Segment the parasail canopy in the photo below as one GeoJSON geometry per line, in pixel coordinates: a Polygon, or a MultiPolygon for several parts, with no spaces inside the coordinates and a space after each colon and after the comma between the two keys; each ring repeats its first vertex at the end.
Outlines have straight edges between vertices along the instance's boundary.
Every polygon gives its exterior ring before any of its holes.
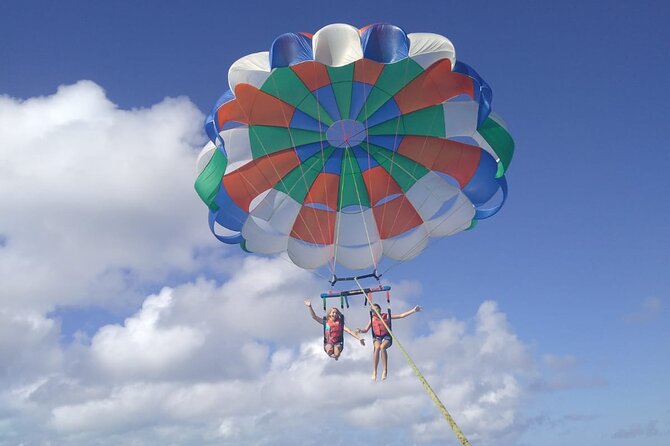
{"type": "Polygon", "coordinates": [[[473,68],[457,60],[453,44],[443,36],[427,33],[407,33],[392,24],[375,24],[360,29],[344,24],[330,24],[314,34],[290,33],[277,37],[268,51],[248,55],[235,62],[228,71],[229,90],[223,94],[207,118],[205,128],[211,140],[199,155],[196,191],[209,208],[210,228],[221,242],[241,245],[245,251],[268,254],[287,252],[292,262],[305,269],[340,264],[352,270],[375,268],[383,256],[400,262],[417,256],[433,238],[444,237],[471,228],[475,221],[495,214],[505,202],[507,187],[504,175],[511,160],[515,145],[503,122],[491,112],[492,90],[473,68]]]}

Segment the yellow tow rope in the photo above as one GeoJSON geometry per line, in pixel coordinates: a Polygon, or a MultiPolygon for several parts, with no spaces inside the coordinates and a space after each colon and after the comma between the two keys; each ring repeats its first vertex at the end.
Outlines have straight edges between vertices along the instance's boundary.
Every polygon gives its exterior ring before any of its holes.
{"type": "Polygon", "coordinates": [[[430,385],[420,371],[415,363],[399,341],[395,336],[374,305],[369,296],[363,289],[357,279],[354,279],[364,295],[370,306],[389,333],[394,342],[400,350],[408,363],[422,384],[424,388],[449,424],[456,437],[457,437],[462,446],[470,446],[469,442],[446,408],[430,385]]]}

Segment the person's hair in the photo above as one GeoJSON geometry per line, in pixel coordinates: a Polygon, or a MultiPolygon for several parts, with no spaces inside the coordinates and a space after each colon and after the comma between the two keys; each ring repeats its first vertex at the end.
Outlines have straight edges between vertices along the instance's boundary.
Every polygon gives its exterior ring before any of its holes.
{"type": "MultiPolygon", "coordinates": [[[[375,303],[371,305],[375,307],[376,307],[378,312],[381,314],[382,313],[381,306],[378,304],[375,303]]],[[[370,312],[371,316],[376,316],[376,314],[375,312],[371,307],[370,312]]]]}
{"type": "Polygon", "coordinates": [[[335,311],[339,319],[343,320],[344,319],[344,315],[342,314],[340,310],[335,307],[331,307],[328,311],[327,316],[326,314],[327,319],[329,317],[332,310],[336,310],[335,311]]]}

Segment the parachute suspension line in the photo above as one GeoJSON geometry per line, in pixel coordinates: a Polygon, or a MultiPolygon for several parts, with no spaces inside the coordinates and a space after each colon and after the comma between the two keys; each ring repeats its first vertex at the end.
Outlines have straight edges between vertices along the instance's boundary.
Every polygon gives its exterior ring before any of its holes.
{"type": "MultiPolygon", "coordinates": [[[[321,169],[321,173],[325,173],[326,159],[324,149],[324,144],[322,128],[321,113],[321,106],[316,107],[317,115],[317,119],[319,123],[319,141],[322,165],[321,169]]],[[[323,187],[324,197],[329,197],[328,188],[328,181],[322,181],[323,187]]],[[[335,275],[335,264],[331,256],[329,269],[333,278],[335,275]]],[[[334,232],[334,228],[331,227],[330,220],[326,220],[328,235],[331,236],[334,232]]],[[[318,104],[320,104],[318,88],[312,92],[318,104]]],[[[316,69],[316,65],[312,65],[312,72],[315,78],[317,74],[316,69]]],[[[338,210],[334,210],[335,213],[338,210]]]]}
{"type": "MultiPolygon", "coordinates": [[[[386,274],[392,269],[404,263],[412,258],[416,251],[422,244],[426,240],[431,237],[431,233],[442,226],[443,224],[447,223],[448,219],[443,219],[443,221],[433,228],[433,231],[429,232],[423,237],[413,246],[405,252],[404,259],[396,261],[381,272],[380,275],[386,274]]],[[[456,211],[464,206],[468,206],[468,202],[464,202],[458,207],[453,211],[456,211]]],[[[445,237],[441,237],[437,242],[443,241],[445,237]]]]}
{"type": "MultiPolygon", "coordinates": [[[[422,242],[431,237],[431,233],[428,233],[415,245],[407,251],[404,259],[395,262],[387,267],[380,275],[385,274],[392,269],[404,263],[411,258],[414,253],[422,243],[422,242]]],[[[437,229],[447,222],[447,219],[445,219],[437,225],[433,230],[437,229]]],[[[463,202],[456,210],[468,205],[468,202],[463,202]]],[[[444,241],[444,237],[439,240],[436,242],[444,241]]],[[[435,243],[432,244],[435,245],[435,243]]]]}
{"type": "MultiPolygon", "coordinates": [[[[365,133],[365,141],[368,141],[369,136],[368,132],[369,126],[367,108],[367,103],[368,91],[365,95],[366,100],[364,101],[365,125],[364,129],[365,133]]],[[[372,251],[372,247],[370,246],[372,261],[373,259],[374,271],[375,276],[376,276],[378,267],[377,260],[374,256],[372,251]]],[[[367,152],[368,172],[371,168],[371,155],[369,149],[367,152]]],[[[362,83],[365,89],[369,88],[372,89],[372,86],[368,87],[368,84],[362,83]]],[[[365,76],[366,64],[362,64],[364,75],[365,76]]],[[[375,203],[370,202],[370,208],[371,212],[375,203]]],[[[368,238],[368,243],[370,240],[366,226],[366,234],[368,238]]],[[[379,284],[379,279],[380,278],[376,277],[377,281],[379,284]]],[[[363,217],[364,225],[366,220],[363,217]]],[[[374,221],[374,214],[373,219],[374,221]]],[[[360,204],[360,198],[359,201],[360,204]]]]}
{"type": "MultiPolygon", "coordinates": [[[[399,260],[388,266],[381,274],[385,274],[392,269],[406,262],[407,260],[412,258],[418,248],[422,245],[424,241],[431,237],[432,233],[446,223],[449,220],[445,218],[442,221],[423,237],[413,246],[407,250],[402,260],[399,260]]],[[[469,202],[465,201],[458,207],[451,211],[453,212],[460,210],[463,206],[467,206],[469,202]]],[[[422,152],[425,148],[428,140],[428,136],[424,137],[424,142],[422,146],[422,152]]],[[[431,123],[431,128],[432,130],[436,123],[435,120],[436,118],[434,114],[431,123]]],[[[412,178],[416,178],[412,174],[406,171],[412,178]]],[[[428,199],[427,195],[422,204],[424,204],[428,199]]],[[[432,190],[430,195],[433,195],[432,190]]]]}
{"type": "MultiPolygon", "coordinates": [[[[282,113],[284,120],[287,124],[286,128],[288,132],[289,138],[291,142],[291,146],[297,158],[299,159],[299,155],[297,151],[295,141],[292,134],[290,125],[288,124],[289,122],[288,116],[286,114],[284,109],[282,108],[282,113]]],[[[305,177],[306,173],[302,166],[302,162],[297,164],[301,174],[300,179],[306,184],[305,177]]],[[[305,222],[303,217],[300,217],[312,239],[316,239],[313,234],[309,225],[305,222]]],[[[281,94],[279,86],[273,76],[270,76],[270,79],[272,79],[274,86],[277,92],[281,94]]],[[[318,230],[323,240],[324,233],[321,225],[317,219],[317,224],[318,230]]],[[[274,165],[273,166],[274,170],[278,177],[279,177],[278,171],[274,165]]],[[[282,200],[282,202],[288,199],[289,195],[287,194],[282,200]]],[[[280,180],[284,185],[283,178],[282,177],[280,180]]],[[[293,187],[297,186],[298,182],[297,181],[293,187]]],[[[273,208],[278,209],[279,205],[273,208]]],[[[289,192],[293,189],[287,189],[289,192]]],[[[299,212],[298,216],[302,215],[299,212]]],[[[321,132],[318,133],[321,135],[321,132]]]]}
{"type": "MultiPolygon", "coordinates": [[[[324,148],[323,132],[319,131],[319,137],[320,149],[322,164],[321,173],[325,173],[326,160],[324,148]]],[[[329,267],[332,277],[336,277],[336,266],[333,257],[331,256],[329,267]]],[[[324,196],[329,197],[328,188],[328,182],[322,180],[324,196]]],[[[330,220],[327,220],[327,230],[330,235],[334,234],[336,228],[332,228],[330,224],[330,220]]],[[[317,107],[317,117],[319,124],[319,129],[321,129],[321,107],[317,107]]],[[[315,100],[320,104],[318,89],[314,89],[315,100]]],[[[312,64],[312,74],[316,77],[317,74],[316,69],[316,65],[312,64]]],[[[336,208],[333,212],[337,212],[336,208]]]]}
{"type": "MultiPolygon", "coordinates": [[[[402,345],[391,330],[390,326],[383,320],[382,316],[373,305],[369,295],[365,293],[364,294],[368,303],[386,329],[412,369],[415,374],[434,403],[438,408],[450,426],[455,435],[458,439],[462,446],[470,446],[469,442],[459,427],[437,395],[402,345]]],[[[357,279],[355,279],[357,284],[362,291],[363,289],[357,279]]]]}
{"type": "MultiPolygon", "coordinates": [[[[362,83],[364,91],[364,95],[365,99],[363,105],[364,109],[365,121],[365,125],[364,129],[365,133],[365,137],[364,141],[369,141],[369,127],[367,105],[367,99],[369,96],[370,91],[367,90],[372,90],[372,86],[370,86],[366,83],[362,83]]],[[[371,155],[369,150],[367,151],[368,165],[368,171],[371,167],[371,155]]],[[[367,79],[366,64],[361,64],[363,72],[363,77],[367,79]]],[[[371,203],[371,207],[375,204],[371,203]]]]}
{"type": "MultiPolygon", "coordinates": [[[[335,237],[334,241],[333,270],[333,278],[337,277],[336,276],[336,265],[337,259],[339,238],[340,220],[339,215],[336,219],[335,237]]],[[[338,195],[338,210],[341,210],[342,205],[343,201],[343,194],[345,178],[340,170],[340,185],[338,195]]]]}
{"type": "MultiPolygon", "coordinates": [[[[380,276],[384,274],[392,267],[398,264],[398,262],[404,262],[409,258],[409,254],[414,252],[417,247],[420,246],[423,241],[430,237],[430,233],[426,236],[425,236],[416,244],[407,251],[402,261],[396,261],[396,263],[385,270],[380,274],[380,276]]],[[[414,175],[413,173],[401,165],[397,165],[391,162],[391,170],[395,167],[403,172],[416,181],[420,180],[414,175]]],[[[398,216],[397,214],[394,218],[394,225],[397,220],[398,216]]],[[[426,197],[422,204],[427,201],[428,197],[426,197]]],[[[446,222],[443,220],[438,227],[446,222]]],[[[432,191],[430,195],[435,195],[432,191]]],[[[389,176],[392,174],[389,170],[389,176]]]]}
{"type": "MultiPolygon", "coordinates": [[[[326,280],[330,280],[330,279],[313,269],[303,269],[303,271],[306,271],[322,279],[326,280]]],[[[260,193],[253,187],[253,184],[249,181],[248,180],[242,172],[241,177],[256,193],[260,193]]],[[[296,266],[294,262],[287,258],[282,255],[277,256],[277,257],[290,264],[295,267],[296,266]]],[[[263,175],[266,179],[265,175],[263,175]]]]}
{"type": "MultiPolygon", "coordinates": [[[[250,181],[248,179],[242,171],[240,171],[240,176],[245,182],[257,195],[263,192],[256,189],[254,184],[250,181]]],[[[315,270],[305,270],[318,277],[327,280],[329,279],[319,273],[315,270]]],[[[275,174],[281,183],[284,184],[283,177],[280,176],[275,166],[270,162],[275,172],[275,174]]],[[[256,140],[257,139],[266,155],[268,155],[267,150],[263,143],[263,139],[257,136],[256,140]]],[[[281,255],[277,256],[291,265],[295,266],[295,263],[281,255]]],[[[264,172],[260,171],[260,174],[269,182],[267,183],[272,183],[268,177],[266,176],[264,172]]],[[[248,114],[242,109],[248,121],[249,117],[248,114]]],[[[309,232],[309,226],[305,225],[308,230],[309,232]]],[[[310,233],[311,236],[311,230],[310,233]]]]}
{"type": "MultiPolygon", "coordinates": [[[[402,260],[398,260],[394,262],[381,272],[381,275],[405,262],[413,256],[416,251],[422,244],[426,240],[431,237],[431,233],[448,221],[445,219],[424,236],[414,245],[407,250],[404,255],[402,260]]],[[[397,165],[393,162],[396,152],[394,151],[391,156],[391,164],[389,172],[390,177],[392,174],[392,169],[396,167],[416,181],[420,180],[415,175],[400,165],[397,165]]],[[[434,114],[432,118],[430,127],[431,131],[435,127],[437,115],[434,114]]],[[[424,198],[421,204],[422,205],[426,203],[430,196],[436,196],[433,190],[424,198]]],[[[425,135],[422,149],[424,151],[429,137],[425,135]]],[[[392,227],[394,227],[399,216],[400,215],[396,214],[393,221],[392,227]]],[[[463,202],[456,210],[460,209],[463,206],[467,205],[467,202],[463,202]]],[[[396,133],[399,126],[400,120],[398,118],[396,129],[396,133]]],[[[387,186],[390,185],[390,178],[387,182],[387,186]]],[[[386,196],[388,193],[388,186],[385,194],[386,196]]]]}
{"type": "MultiPolygon", "coordinates": [[[[413,246],[406,251],[401,262],[405,261],[413,255],[417,247],[421,246],[424,241],[430,237],[430,231],[426,236],[425,236],[413,246]]],[[[435,195],[432,189],[429,195],[428,193],[421,203],[420,207],[424,205],[428,201],[429,197],[435,195]]],[[[436,116],[434,113],[430,125],[431,133],[434,128],[436,123],[436,116]]],[[[393,218],[392,228],[394,228],[399,216],[399,213],[396,213],[393,218]]],[[[421,151],[425,150],[426,145],[428,136],[425,136],[421,151]]],[[[407,172],[412,178],[418,181],[419,179],[407,172]]],[[[395,151],[392,156],[395,156],[395,151]]]]}
{"type": "MultiPolygon", "coordinates": [[[[391,184],[393,180],[392,172],[395,165],[394,159],[397,151],[393,149],[391,156],[386,187],[383,196],[388,196],[391,184]]],[[[396,147],[398,140],[399,129],[401,121],[401,116],[396,118],[396,124],[394,134],[394,138],[393,147],[396,147]]],[[[403,78],[404,76],[404,83],[406,83],[409,71],[409,65],[406,63],[403,78]]],[[[367,101],[364,103],[366,120],[366,133],[368,126],[367,105],[367,101]]],[[[386,207],[383,207],[381,220],[385,222],[386,207]]],[[[398,214],[396,212],[391,228],[394,228],[398,218],[398,214]]],[[[368,159],[370,165],[370,150],[368,150],[368,159]]],[[[413,177],[409,172],[406,173],[413,177]]]]}
{"type": "MultiPolygon", "coordinates": [[[[269,163],[272,167],[274,171],[276,176],[279,180],[282,185],[286,186],[284,179],[279,173],[276,167],[273,163],[269,163]]],[[[258,195],[264,191],[258,191],[250,181],[245,177],[244,173],[240,172],[242,178],[254,191],[258,195]]],[[[255,135],[261,146],[265,155],[270,156],[264,144],[263,143],[263,139],[256,135],[255,135]]],[[[259,170],[260,174],[267,180],[269,184],[276,184],[271,179],[266,176],[265,173],[259,170]]],[[[301,220],[302,220],[309,234],[314,238],[310,228],[308,224],[304,220],[301,216],[301,220]]],[[[250,121],[248,113],[242,108],[244,114],[247,121],[250,121]]],[[[250,136],[253,126],[249,126],[250,136]]],[[[278,207],[273,206],[273,213],[278,207]]],[[[304,173],[301,169],[302,174],[304,178],[304,173]]],[[[289,189],[287,186],[286,188],[288,191],[289,189]]],[[[283,199],[286,200],[288,196],[283,199]]],[[[267,198],[266,196],[264,200],[267,198]]],[[[290,135],[290,129],[289,132],[290,135]]]]}
{"type": "MultiPolygon", "coordinates": [[[[394,262],[385,269],[382,273],[383,274],[387,272],[391,269],[403,263],[414,255],[419,246],[421,246],[426,239],[430,238],[432,232],[446,222],[443,220],[438,226],[420,240],[413,246],[407,250],[402,259],[394,262]]],[[[393,169],[398,168],[416,181],[419,180],[411,172],[394,162],[397,151],[394,150],[391,155],[390,160],[390,167],[388,170],[389,177],[387,180],[386,190],[383,196],[387,196],[392,179],[393,169]]],[[[398,133],[401,121],[399,116],[396,120],[396,127],[394,137],[394,147],[398,141],[398,133]]],[[[430,129],[432,129],[436,126],[437,115],[433,114],[430,129]]],[[[429,194],[423,199],[422,205],[427,202],[430,196],[435,196],[435,192],[431,190],[429,194]]],[[[394,228],[400,215],[396,213],[393,217],[393,222],[391,227],[394,228]]],[[[428,141],[428,136],[425,136],[421,150],[424,151],[428,141]]],[[[404,76],[405,82],[407,79],[409,65],[406,64],[404,76]]],[[[386,208],[384,208],[382,219],[386,218],[385,217],[386,208]]],[[[370,151],[368,151],[368,155],[370,155],[370,151]]],[[[364,105],[367,106],[367,101],[364,105]]]]}
{"type": "MultiPolygon", "coordinates": [[[[395,181],[392,176],[392,172],[395,165],[395,157],[397,150],[392,150],[391,158],[390,163],[390,168],[388,174],[386,189],[384,195],[384,197],[388,196],[389,191],[391,183],[391,181],[395,181]]],[[[395,149],[398,141],[398,136],[401,120],[402,114],[396,118],[396,125],[394,135],[393,148],[395,149]]],[[[403,85],[406,85],[409,71],[409,63],[405,63],[405,68],[403,76],[403,85]]],[[[385,205],[382,212],[382,221],[385,221],[387,207],[385,205]]],[[[398,213],[394,216],[397,218],[398,213]]],[[[393,225],[395,227],[395,219],[393,225]]]]}
{"type": "MultiPolygon", "coordinates": [[[[372,247],[371,240],[368,227],[366,222],[362,204],[360,192],[358,188],[358,183],[354,180],[354,189],[355,189],[359,204],[359,206],[367,240],[371,258],[374,267],[374,271],[377,271],[377,262],[372,247]]],[[[353,171],[353,162],[350,156],[349,159],[350,167],[353,171]]],[[[351,150],[350,149],[347,145],[347,150],[351,150]]]]}

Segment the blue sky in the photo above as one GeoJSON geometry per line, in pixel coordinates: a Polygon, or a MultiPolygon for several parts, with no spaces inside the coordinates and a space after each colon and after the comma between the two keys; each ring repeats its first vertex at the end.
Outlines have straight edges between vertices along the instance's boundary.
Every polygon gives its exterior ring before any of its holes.
{"type": "MultiPolygon", "coordinates": [[[[12,127],[2,127],[4,178],[0,224],[0,276],[8,291],[0,291],[5,342],[0,341],[0,363],[0,444],[14,444],[31,423],[49,421],[54,430],[42,432],[27,444],[45,444],[46,438],[58,438],[65,444],[77,444],[77,430],[91,427],[62,421],[70,411],[94,407],[107,383],[121,395],[132,394],[133,382],[188,380],[188,367],[175,377],[153,374],[151,367],[137,371],[105,361],[115,339],[125,339],[133,318],[151,325],[152,314],[172,328],[154,335],[160,345],[185,330],[183,350],[215,341],[197,336],[186,322],[170,326],[161,311],[201,287],[216,295],[236,286],[250,266],[238,250],[217,245],[209,236],[204,205],[191,200],[194,151],[205,142],[198,124],[227,86],[227,68],[240,56],[267,49],[276,35],[291,31],[314,32],[327,24],[340,22],[360,26],[380,21],[396,24],[408,32],[435,32],[447,37],[455,44],[457,57],[476,68],[494,89],[493,109],[505,119],[517,145],[509,172],[510,198],[501,213],[470,231],[436,242],[417,259],[392,269],[388,278],[402,293],[399,305],[423,304],[425,310],[406,333],[417,350],[441,320],[464,325],[474,340],[482,317],[507,321],[498,328],[525,352],[510,370],[523,390],[511,409],[514,421],[497,431],[509,444],[547,446],[570,443],[598,445],[666,445],[670,437],[669,319],[670,277],[670,206],[668,202],[670,153],[666,147],[670,35],[670,7],[662,1],[471,2],[429,1],[417,5],[399,2],[241,2],[234,6],[220,2],[10,2],[0,4],[0,109],[12,127]],[[80,100],[82,109],[116,121],[115,128],[131,132],[135,125],[166,134],[133,141],[115,135],[121,146],[165,145],[166,160],[153,164],[163,152],[154,146],[146,157],[115,159],[115,146],[99,135],[63,124],[55,114],[75,114],[80,100]],[[86,185],[81,166],[96,166],[101,177],[128,166],[128,182],[104,181],[106,194],[67,199],[66,192],[86,185]],[[63,382],[75,382],[87,391],[90,401],[66,399],[63,382]],[[26,325],[39,334],[23,349],[14,328],[26,325]],[[43,392],[20,403],[7,396],[34,385],[43,392]],[[107,381],[83,386],[94,367],[106,367],[107,381]],[[73,372],[63,365],[70,357],[97,364],[73,372]],[[146,298],[168,285],[174,297],[146,298]],[[144,192],[144,180],[171,180],[144,192]],[[63,269],[53,278],[42,258],[63,269]],[[60,384],[44,389],[49,376],[61,376],[60,384]],[[67,232],[80,223],[87,238],[67,232]],[[34,235],[22,232],[21,226],[44,230],[34,235]],[[90,153],[90,141],[96,141],[101,151],[90,153]],[[49,136],[47,124],[63,131],[49,136]],[[92,267],[87,280],[76,273],[92,267]],[[144,213],[143,196],[153,204],[144,213]],[[154,122],[170,123],[168,131],[154,122]],[[117,242],[126,252],[113,252],[117,242]],[[144,171],[150,164],[157,177],[144,171]]],[[[152,444],[148,429],[165,421],[158,417],[143,424],[120,421],[113,430],[91,431],[100,445],[131,437],[152,444]]],[[[293,277],[280,262],[258,266],[287,296],[273,309],[287,315],[303,311],[300,287],[273,281],[278,271],[293,277]]],[[[265,444],[261,438],[245,437],[244,428],[261,422],[242,413],[217,420],[221,437],[265,444]]],[[[291,351],[296,365],[307,361],[288,340],[309,352],[309,319],[305,318],[304,336],[282,336],[278,344],[253,333],[269,351],[291,351]]],[[[327,431],[342,444],[387,434],[351,421],[348,433],[327,431]]],[[[398,421],[391,431],[418,444],[443,444],[398,421]]],[[[182,438],[199,438],[198,424],[190,419],[182,438]]],[[[310,277],[297,276],[315,294],[321,285],[310,277]]],[[[295,425],[306,432],[320,432],[319,427],[295,425]]],[[[484,445],[493,438],[471,432],[484,445]]],[[[485,417],[467,426],[491,425],[485,417]]],[[[417,384],[416,397],[430,402],[417,384]]],[[[232,304],[227,311],[244,311],[232,304]]]]}

